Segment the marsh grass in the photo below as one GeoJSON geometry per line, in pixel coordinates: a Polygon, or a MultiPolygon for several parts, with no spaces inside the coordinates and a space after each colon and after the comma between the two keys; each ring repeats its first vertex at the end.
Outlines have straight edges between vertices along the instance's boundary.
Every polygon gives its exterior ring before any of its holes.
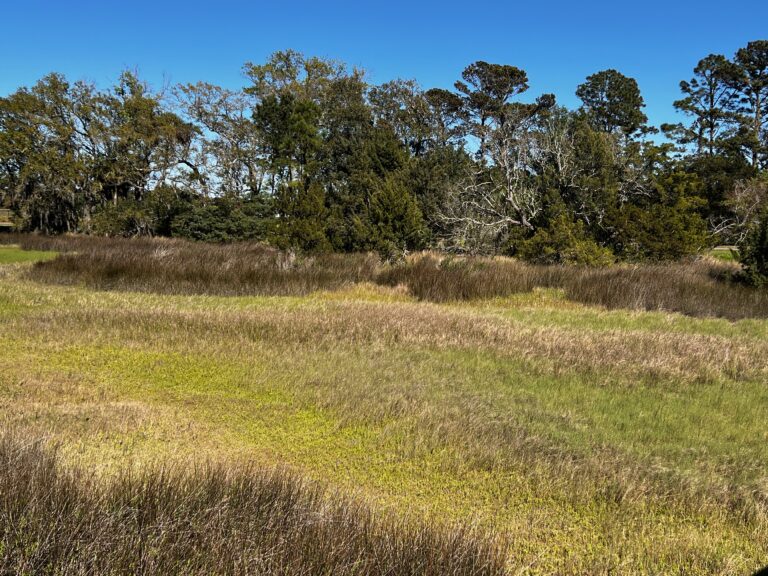
{"type": "Polygon", "coordinates": [[[302,574],[367,575],[415,574],[434,575],[491,575],[504,573],[505,552],[500,543],[465,530],[434,527],[372,514],[366,507],[280,470],[264,470],[246,465],[198,465],[190,469],[160,468],[124,472],[111,479],[97,479],[81,469],[63,467],[54,450],[27,436],[5,432],[0,437],[0,574],[233,574],[298,575],[302,574]]]}
{"type": "Polygon", "coordinates": [[[448,258],[427,254],[383,272],[378,277],[378,281],[390,285],[405,284],[418,299],[436,302],[462,301],[505,296],[530,292],[535,288],[553,288],[563,290],[565,297],[571,301],[614,309],[675,312],[698,317],[721,317],[733,320],[768,317],[768,291],[749,288],[734,281],[738,265],[706,259],[664,264],[620,265],[603,268],[591,268],[571,266],[536,266],[505,258],[448,258]]]}
{"type": "Polygon", "coordinates": [[[57,251],[63,253],[48,266],[37,266],[32,273],[37,280],[53,283],[81,284],[98,289],[123,290],[176,294],[263,295],[301,295],[320,290],[333,290],[345,285],[372,280],[378,266],[378,257],[365,254],[346,255],[330,254],[299,256],[254,243],[240,243],[221,245],[162,239],[95,239],[91,237],[65,237],[51,238],[30,236],[21,238],[21,245],[27,248],[57,251]]]}
{"type": "Polygon", "coordinates": [[[321,290],[331,291],[356,284],[373,282],[386,286],[406,286],[410,294],[421,300],[434,302],[471,301],[531,292],[537,288],[561,289],[568,301],[614,309],[675,312],[697,317],[720,317],[732,320],[768,317],[768,291],[751,288],[736,281],[740,265],[708,258],[672,263],[612,266],[605,268],[530,265],[511,258],[447,257],[434,253],[417,254],[400,263],[390,265],[371,254],[323,254],[302,256],[253,243],[219,245],[163,239],[109,239],[80,236],[47,237],[28,235],[5,235],[5,241],[12,241],[29,250],[52,250],[62,253],[57,259],[38,263],[29,274],[40,282],[87,286],[91,288],[180,294],[251,295],[302,295],[321,290]]]}
{"type": "Polygon", "coordinates": [[[69,456],[85,446],[89,470],[108,460],[118,465],[135,454],[159,457],[181,453],[202,461],[229,449],[268,464],[281,463],[350,494],[361,492],[382,510],[450,522],[466,522],[512,536],[507,561],[513,572],[578,574],[629,573],[741,574],[759,565],[768,537],[764,416],[768,370],[768,325],[765,321],[733,322],[666,314],[600,310],[537,294],[445,304],[417,301],[396,289],[357,283],[338,291],[299,297],[219,297],[104,291],[31,282],[25,276],[30,266],[10,266],[0,288],[0,313],[5,314],[0,342],[0,420],[60,438],[69,456]]]}

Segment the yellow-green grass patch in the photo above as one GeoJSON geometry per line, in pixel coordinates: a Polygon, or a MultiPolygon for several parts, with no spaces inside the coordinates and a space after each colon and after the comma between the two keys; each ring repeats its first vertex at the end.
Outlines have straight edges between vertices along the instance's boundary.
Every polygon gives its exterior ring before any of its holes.
{"type": "Polygon", "coordinates": [[[14,264],[46,261],[51,260],[57,256],[56,252],[51,252],[31,250],[23,250],[19,247],[14,245],[0,245],[0,264],[14,264]]]}

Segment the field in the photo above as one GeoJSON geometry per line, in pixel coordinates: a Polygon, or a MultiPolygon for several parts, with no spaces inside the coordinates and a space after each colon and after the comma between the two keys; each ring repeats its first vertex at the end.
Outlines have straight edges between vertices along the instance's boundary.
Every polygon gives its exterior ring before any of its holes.
{"type": "MultiPolygon", "coordinates": [[[[161,538],[146,570],[293,573],[574,574],[745,574],[768,559],[768,295],[729,282],[735,264],[717,261],[591,271],[526,267],[511,260],[445,261],[427,254],[400,265],[383,265],[370,256],[327,256],[300,261],[257,246],[210,247],[155,241],[9,239],[35,252],[0,245],[0,404],[0,463],[25,462],[31,471],[55,469],[73,481],[62,489],[76,492],[82,483],[108,503],[125,491],[125,477],[168,478],[166,499],[206,481],[228,500],[239,485],[274,494],[306,494],[291,500],[293,508],[325,527],[310,531],[300,522],[276,528],[302,544],[290,553],[269,539],[255,543],[241,535],[250,525],[228,507],[220,539],[203,542],[222,562],[213,566],[195,556],[188,565],[163,563],[164,544],[175,562],[191,549],[161,538]],[[220,545],[230,538],[263,562],[237,560],[238,549],[220,545]],[[345,550],[331,561],[325,555],[329,548],[345,550]],[[264,549],[279,560],[265,562],[264,549]]],[[[0,480],[0,574],[60,561],[85,572],[85,554],[76,561],[50,544],[54,529],[23,530],[48,513],[41,504],[16,514],[26,522],[9,530],[10,503],[44,493],[40,472],[11,476],[9,463],[0,480]]],[[[113,554],[106,540],[89,557],[113,554]]],[[[65,507],[51,517],[66,527],[65,507]]],[[[194,505],[177,507],[197,519],[194,505]]]]}

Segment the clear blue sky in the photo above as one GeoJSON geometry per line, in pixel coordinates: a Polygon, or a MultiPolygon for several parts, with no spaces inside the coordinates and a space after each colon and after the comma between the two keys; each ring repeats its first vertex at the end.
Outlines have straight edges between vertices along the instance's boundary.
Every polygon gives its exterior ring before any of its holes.
{"type": "Polygon", "coordinates": [[[750,40],[768,38],[768,0],[731,1],[664,1],[566,2],[559,0],[427,2],[393,0],[376,2],[305,1],[271,2],[224,0],[205,1],[127,0],[3,0],[0,12],[0,95],[5,95],[53,70],[74,79],[85,78],[103,86],[113,82],[123,68],[137,69],[152,85],[203,80],[234,88],[243,84],[240,68],[245,61],[261,62],[274,50],[292,48],[309,54],[340,59],[366,68],[376,84],[397,77],[417,79],[424,87],[451,87],[465,65],[478,59],[515,65],[528,71],[531,97],[547,91],[555,93],[560,103],[574,108],[578,103],[573,90],[586,76],[601,69],[615,68],[637,79],[648,106],[646,112],[654,124],[674,120],[672,101],[679,97],[678,81],[689,78],[697,61],[711,52],[731,55],[750,40]]]}

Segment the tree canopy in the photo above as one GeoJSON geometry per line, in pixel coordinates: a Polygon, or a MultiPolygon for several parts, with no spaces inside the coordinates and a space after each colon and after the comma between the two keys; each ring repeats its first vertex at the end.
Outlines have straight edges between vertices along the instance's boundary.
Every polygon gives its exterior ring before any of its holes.
{"type": "Polygon", "coordinates": [[[583,103],[576,111],[559,106],[553,94],[530,94],[527,72],[518,66],[480,61],[468,64],[452,87],[422,88],[415,80],[396,79],[373,86],[362,69],[289,50],[275,53],[263,63],[246,63],[243,69],[247,84],[238,90],[201,82],[154,90],[131,71],[123,72],[113,86],[102,88],[53,73],[0,99],[0,207],[12,209],[18,229],[47,233],[76,232],[117,235],[168,235],[215,241],[254,239],[285,248],[308,251],[378,251],[391,257],[427,247],[456,251],[509,254],[540,262],[601,264],[609,261],[677,258],[723,242],[745,242],[765,227],[764,171],[768,162],[768,40],[748,42],[731,57],[707,54],[680,85],[681,98],[673,103],[687,120],[660,127],[668,140],[653,137],[638,81],[613,69],[595,72],[574,90],[583,103]]]}

